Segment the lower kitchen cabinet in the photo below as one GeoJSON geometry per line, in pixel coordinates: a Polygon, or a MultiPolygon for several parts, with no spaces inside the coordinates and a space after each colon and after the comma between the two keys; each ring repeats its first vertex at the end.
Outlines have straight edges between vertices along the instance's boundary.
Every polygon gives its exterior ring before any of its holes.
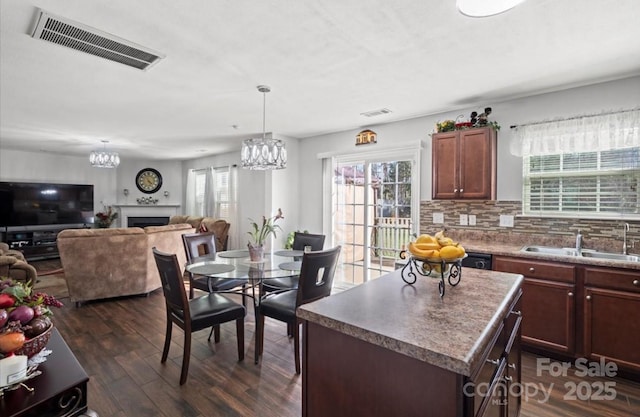
{"type": "Polygon", "coordinates": [[[640,344],[639,340],[640,330],[640,272],[634,271],[613,270],[609,268],[595,268],[590,267],[584,269],[584,282],[585,286],[583,310],[584,314],[584,355],[590,359],[598,361],[602,358],[607,361],[612,361],[622,368],[640,373],[640,344]]]}
{"type": "Polygon", "coordinates": [[[576,315],[575,300],[576,289],[575,282],[575,266],[552,262],[544,262],[536,260],[495,256],[493,262],[495,270],[522,274],[525,278],[523,286],[522,305],[522,345],[536,347],[564,354],[571,355],[575,352],[576,335],[575,330],[576,315]]]}
{"type": "Polygon", "coordinates": [[[484,364],[476,375],[466,380],[463,390],[467,401],[465,416],[486,417],[515,417],[519,415],[521,406],[521,349],[520,345],[522,316],[521,315],[522,299],[518,298],[509,308],[509,312],[505,318],[495,339],[492,343],[484,364]],[[473,386],[477,389],[474,396],[467,395],[469,386],[473,386]]]}
{"type": "Polygon", "coordinates": [[[633,379],[640,379],[640,294],[640,270],[636,270],[547,261],[537,259],[500,256],[493,256],[493,270],[524,274],[522,301],[522,345],[550,355],[557,354],[562,357],[586,358],[593,362],[602,360],[615,362],[619,369],[633,379]]]}

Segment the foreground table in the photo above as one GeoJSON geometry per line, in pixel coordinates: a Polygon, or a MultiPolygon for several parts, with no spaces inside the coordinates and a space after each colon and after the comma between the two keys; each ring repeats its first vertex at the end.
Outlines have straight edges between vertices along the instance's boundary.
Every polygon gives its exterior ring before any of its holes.
{"type": "Polygon", "coordinates": [[[47,348],[53,352],[47,357],[47,361],[39,365],[38,369],[42,374],[24,383],[35,390],[31,392],[22,387],[12,391],[6,391],[0,401],[0,417],[29,417],[80,416],[87,411],[87,383],[89,378],[57,330],[54,328],[47,348]]]}
{"type": "Polygon", "coordinates": [[[414,285],[407,285],[397,271],[348,290],[300,307],[297,314],[303,320],[303,416],[356,416],[450,417],[500,415],[516,415],[520,407],[519,397],[507,398],[514,390],[498,391],[498,387],[506,388],[512,382],[517,389],[520,378],[520,326],[519,303],[523,276],[475,269],[465,269],[463,278],[458,286],[449,288],[446,297],[441,298],[438,291],[438,279],[420,277],[414,285]]]}

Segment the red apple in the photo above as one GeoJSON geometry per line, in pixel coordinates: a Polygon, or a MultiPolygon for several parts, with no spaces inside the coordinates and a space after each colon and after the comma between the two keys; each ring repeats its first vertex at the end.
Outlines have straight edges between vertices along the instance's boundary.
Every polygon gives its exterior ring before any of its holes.
{"type": "Polygon", "coordinates": [[[8,294],[4,293],[0,293],[0,308],[5,308],[12,307],[15,303],[15,298],[12,296],[8,294]]]}

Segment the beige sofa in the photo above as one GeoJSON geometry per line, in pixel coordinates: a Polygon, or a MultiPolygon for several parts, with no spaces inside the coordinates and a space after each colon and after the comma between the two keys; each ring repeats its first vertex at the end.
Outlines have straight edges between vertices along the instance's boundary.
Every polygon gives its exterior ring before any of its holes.
{"type": "Polygon", "coordinates": [[[199,217],[180,215],[170,217],[169,224],[178,224],[183,223],[190,224],[196,231],[201,232],[207,231],[214,232],[216,239],[216,252],[227,250],[228,236],[230,226],[231,225],[224,220],[207,217],[199,217]]]}
{"type": "Polygon", "coordinates": [[[71,302],[78,304],[84,301],[139,294],[146,294],[160,287],[161,283],[151,248],[155,247],[164,252],[176,254],[181,266],[185,266],[186,258],[181,236],[186,233],[193,233],[194,229],[188,223],[162,226],[150,226],[145,228],[65,229],[58,234],[57,243],[71,302]]]}
{"type": "Polygon", "coordinates": [[[21,281],[28,284],[33,284],[36,282],[37,272],[35,268],[26,261],[22,252],[10,249],[9,245],[3,242],[0,242],[0,277],[7,277],[17,281],[21,281]]]}

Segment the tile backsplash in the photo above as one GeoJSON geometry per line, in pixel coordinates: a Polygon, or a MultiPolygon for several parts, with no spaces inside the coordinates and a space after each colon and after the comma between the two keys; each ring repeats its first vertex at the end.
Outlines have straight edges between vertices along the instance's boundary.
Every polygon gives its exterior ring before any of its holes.
{"type": "Polygon", "coordinates": [[[427,200],[420,203],[420,233],[432,233],[445,227],[449,235],[462,239],[465,237],[479,240],[499,238],[506,242],[528,244],[542,244],[552,246],[574,246],[578,229],[583,236],[584,247],[612,252],[621,252],[623,244],[623,223],[629,223],[630,231],[626,233],[630,253],[640,253],[640,221],[593,219],[559,218],[520,216],[521,208],[521,201],[472,201],[450,200],[427,200]],[[476,225],[460,225],[460,215],[475,215],[476,225]],[[500,226],[500,215],[513,216],[513,227],[500,226]],[[433,224],[433,213],[444,213],[444,224],[433,224]]]}

